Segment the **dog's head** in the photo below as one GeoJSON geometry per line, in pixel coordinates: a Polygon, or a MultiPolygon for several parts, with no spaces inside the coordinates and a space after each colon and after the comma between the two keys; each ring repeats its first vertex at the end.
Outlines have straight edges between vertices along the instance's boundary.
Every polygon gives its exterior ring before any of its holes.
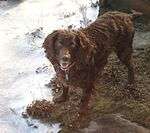
{"type": "Polygon", "coordinates": [[[60,30],[56,30],[58,31],[54,31],[52,34],[48,35],[44,42],[43,47],[45,48],[46,52],[48,58],[55,58],[60,66],[61,69],[63,70],[67,70],[71,68],[73,66],[80,60],[82,60],[86,63],[89,58],[90,57],[94,47],[93,46],[93,45],[88,42],[86,38],[82,33],[78,33],[74,31],[60,30]]]}

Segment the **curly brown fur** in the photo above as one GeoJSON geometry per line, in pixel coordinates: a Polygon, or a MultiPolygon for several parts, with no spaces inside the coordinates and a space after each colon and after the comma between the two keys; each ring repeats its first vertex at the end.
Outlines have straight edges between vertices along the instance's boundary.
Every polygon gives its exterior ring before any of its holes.
{"type": "Polygon", "coordinates": [[[128,79],[129,83],[134,83],[134,73],[132,63],[132,43],[134,35],[133,19],[135,15],[128,14],[120,12],[107,12],[99,18],[89,26],[85,28],[77,30],[56,30],[51,34],[47,36],[43,45],[47,57],[53,65],[56,72],[57,77],[64,87],[62,96],[56,102],[65,101],[67,98],[68,90],[70,85],[83,87],[83,95],[81,101],[81,112],[86,112],[92,91],[94,88],[94,82],[98,73],[102,71],[107,62],[107,58],[111,53],[114,50],[120,60],[128,69],[128,79]],[[66,51],[66,57],[70,58],[68,59],[73,65],[65,70],[61,68],[61,56],[65,56],[65,49],[66,51]]]}

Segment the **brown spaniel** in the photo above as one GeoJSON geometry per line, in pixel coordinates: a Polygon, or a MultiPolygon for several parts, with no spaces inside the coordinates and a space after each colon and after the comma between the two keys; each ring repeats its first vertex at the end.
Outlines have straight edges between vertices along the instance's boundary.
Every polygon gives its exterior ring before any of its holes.
{"type": "Polygon", "coordinates": [[[45,50],[47,58],[48,58],[54,67],[55,71],[56,71],[56,75],[59,80],[64,86],[62,95],[55,101],[60,102],[64,102],[68,97],[68,90],[70,85],[76,86],[78,85],[83,88],[83,95],[81,101],[81,112],[83,112],[87,109],[91,94],[94,87],[94,82],[98,73],[102,71],[107,62],[107,58],[111,53],[114,50],[120,60],[128,69],[128,81],[130,84],[134,83],[134,72],[132,62],[132,45],[134,34],[134,27],[133,22],[136,17],[142,14],[138,13],[128,14],[115,11],[117,12],[108,12],[99,17],[96,21],[89,25],[88,27],[77,30],[57,30],[47,36],[44,42],[43,46],[45,50]]]}

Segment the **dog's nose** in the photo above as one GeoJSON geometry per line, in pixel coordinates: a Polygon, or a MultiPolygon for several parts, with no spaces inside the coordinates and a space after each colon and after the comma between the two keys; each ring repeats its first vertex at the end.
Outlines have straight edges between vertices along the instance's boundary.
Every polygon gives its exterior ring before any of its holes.
{"type": "Polygon", "coordinates": [[[65,48],[61,50],[59,56],[61,61],[64,62],[70,62],[71,58],[71,55],[69,50],[65,48]]]}
{"type": "Polygon", "coordinates": [[[61,67],[63,68],[67,68],[69,66],[70,62],[70,57],[68,56],[63,56],[60,61],[61,62],[59,62],[61,67]]]}
{"type": "Polygon", "coordinates": [[[69,61],[70,60],[69,56],[65,56],[61,58],[63,59],[62,60],[65,62],[69,61]]]}

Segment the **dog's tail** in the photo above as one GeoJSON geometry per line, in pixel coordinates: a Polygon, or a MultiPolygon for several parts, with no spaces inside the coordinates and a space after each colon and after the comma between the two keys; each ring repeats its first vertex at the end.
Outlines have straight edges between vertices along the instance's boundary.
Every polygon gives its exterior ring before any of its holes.
{"type": "Polygon", "coordinates": [[[138,12],[134,10],[132,10],[132,12],[131,16],[132,20],[134,20],[142,16],[144,14],[142,12],[138,12]]]}

